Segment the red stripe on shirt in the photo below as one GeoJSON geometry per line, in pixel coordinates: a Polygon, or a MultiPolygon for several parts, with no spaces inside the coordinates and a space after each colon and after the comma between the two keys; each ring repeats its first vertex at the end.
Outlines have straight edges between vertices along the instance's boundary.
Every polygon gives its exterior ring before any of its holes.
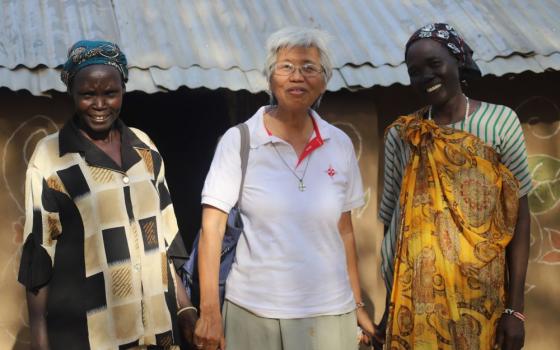
{"type": "MultiPolygon", "coordinates": [[[[317,124],[314,118],[310,115],[314,129],[315,137],[308,142],[300,156],[297,163],[296,168],[300,165],[303,160],[324,143],[317,124]]],[[[268,136],[272,136],[271,131],[264,125],[265,129],[268,135],[268,136]]]]}

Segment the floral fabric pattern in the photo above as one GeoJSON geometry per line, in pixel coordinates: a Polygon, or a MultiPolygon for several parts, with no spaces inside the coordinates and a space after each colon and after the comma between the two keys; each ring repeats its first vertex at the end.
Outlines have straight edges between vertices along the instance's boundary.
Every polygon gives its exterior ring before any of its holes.
{"type": "Polygon", "coordinates": [[[496,324],[504,306],[504,286],[505,248],[513,236],[517,216],[519,183],[509,169],[499,162],[499,158],[494,149],[472,134],[446,127],[438,126],[432,121],[420,118],[424,111],[420,111],[415,114],[399,118],[394,124],[412,151],[410,162],[405,170],[399,204],[402,213],[397,245],[387,340],[390,349],[490,349],[494,340],[496,324]]]}

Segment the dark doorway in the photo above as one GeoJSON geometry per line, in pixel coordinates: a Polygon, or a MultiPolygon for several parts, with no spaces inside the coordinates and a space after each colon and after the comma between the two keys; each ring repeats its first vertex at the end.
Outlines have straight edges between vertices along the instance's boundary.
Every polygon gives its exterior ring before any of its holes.
{"type": "Polygon", "coordinates": [[[206,173],[209,168],[217,138],[229,127],[229,120],[224,95],[214,91],[203,89],[191,90],[183,88],[177,91],[165,93],[148,94],[140,92],[127,93],[123,105],[121,116],[127,125],[139,128],[150,136],[158,148],[164,159],[166,176],[181,233],[189,251],[195,234],[200,226],[200,216],[201,212],[200,195],[206,173]]]}
{"type": "Polygon", "coordinates": [[[266,94],[253,95],[245,91],[235,92],[223,89],[215,90],[181,88],[177,91],[162,93],[148,94],[140,92],[131,92],[126,94],[121,117],[128,126],[139,128],[150,136],[164,158],[166,177],[171,194],[180,230],[189,252],[194,238],[200,226],[201,216],[200,197],[205,177],[210,165],[218,138],[231,126],[246,119],[252,115],[260,104],[266,103],[266,94]]]}

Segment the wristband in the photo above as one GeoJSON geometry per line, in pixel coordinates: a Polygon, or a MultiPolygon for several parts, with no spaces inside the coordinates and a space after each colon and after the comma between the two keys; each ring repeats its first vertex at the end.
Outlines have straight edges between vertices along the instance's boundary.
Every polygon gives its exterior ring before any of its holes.
{"type": "Polygon", "coordinates": [[[523,322],[525,322],[526,318],[522,313],[514,310],[510,308],[506,308],[505,310],[504,308],[503,314],[505,314],[513,316],[517,318],[523,322]]]}
{"type": "Polygon", "coordinates": [[[188,307],[184,307],[177,311],[176,315],[178,316],[183,312],[189,310],[194,310],[196,314],[198,312],[197,308],[193,306],[186,306],[188,307]]]}

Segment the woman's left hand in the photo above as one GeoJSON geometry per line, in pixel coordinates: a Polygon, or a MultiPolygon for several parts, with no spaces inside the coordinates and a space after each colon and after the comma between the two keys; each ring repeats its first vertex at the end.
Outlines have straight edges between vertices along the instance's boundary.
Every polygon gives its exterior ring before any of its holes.
{"type": "Polygon", "coordinates": [[[496,334],[496,342],[493,349],[506,350],[518,350],[523,348],[525,336],[524,322],[514,316],[504,314],[500,319],[497,327],[496,334]]]}
{"type": "Polygon", "coordinates": [[[363,307],[356,309],[358,324],[362,331],[362,335],[360,337],[360,343],[366,345],[371,345],[375,349],[383,349],[384,340],[382,333],[372,321],[369,317],[365,309],[363,307]]]}
{"type": "Polygon", "coordinates": [[[187,347],[186,349],[196,349],[194,345],[194,340],[193,340],[195,324],[198,319],[197,311],[193,310],[187,310],[180,313],[178,317],[178,321],[180,329],[180,331],[184,341],[186,341],[187,347]]]}
{"type": "Polygon", "coordinates": [[[371,345],[371,339],[375,332],[375,327],[373,323],[369,317],[364,307],[360,307],[356,309],[356,313],[358,325],[362,330],[362,335],[360,338],[360,344],[371,345]]]}

